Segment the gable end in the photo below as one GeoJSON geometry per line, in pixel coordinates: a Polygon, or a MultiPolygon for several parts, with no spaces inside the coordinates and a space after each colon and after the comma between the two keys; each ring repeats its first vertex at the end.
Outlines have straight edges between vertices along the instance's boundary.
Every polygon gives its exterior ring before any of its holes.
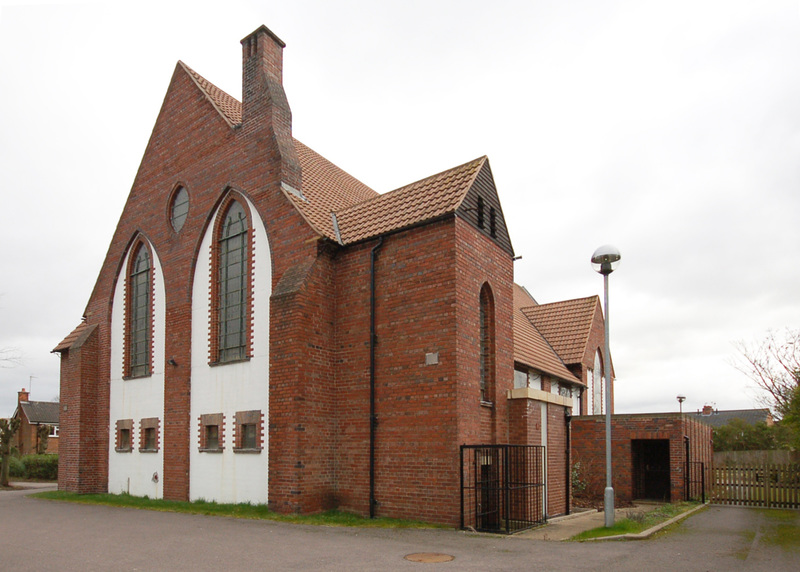
{"type": "Polygon", "coordinates": [[[477,230],[495,242],[513,258],[514,254],[513,249],[488,160],[483,165],[476,177],[474,182],[456,211],[456,215],[466,221],[477,230]]]}

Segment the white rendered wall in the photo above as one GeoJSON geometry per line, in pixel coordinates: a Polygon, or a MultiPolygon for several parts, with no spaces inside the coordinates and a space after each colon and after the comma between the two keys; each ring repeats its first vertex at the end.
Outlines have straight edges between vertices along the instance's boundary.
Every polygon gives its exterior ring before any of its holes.
{"type": "MultiPolygon", "coordinates": [[[[153,287],[154,291],[152,354],[151,376],[123,380],[123,355],[126,275],[126,269],[121,273],[115,288],[112,308],[109,425],[109,476],[108,489],[110,493],[127,492],[136,496],[148,496],[152,498],[162,498],[164,431],[165,297],[163,275],[159,258],[153,247],[149,244],[152,257],[153,287]],[[159,448],[157,452],[139,453],[141,418],[159,418],[159,448]],[[132,452],[116,452],[116,421],[121,419],[133,419],[132,452]]],[[[122,265],[123,270],[128,268],[129,251],[122,265]]]]}
{"type": "Polygon", "coordinates": [[[209,225],[200,247],[193,283],[192,322],[190,461],[190,500],[201,499],[232,503],[249,502],[265,505],[268,499],[269,341],[269,300],[271,293],[271,257],[266,231],[258,213],[250,201],[246,201],[254,231],[254,249],[252,325],[253,355],[248,361],[213,366],[209,365],[210,280],[217,278],[210,275],[213,223],[209,225]],[[233,430],[236,411],[260,410],[263,415],[263,437],[261,453],[233,453],[233,430]],[[199,452],[199,419],[202,414],[224,414],[224,450],[220,453],[199,452]]]}

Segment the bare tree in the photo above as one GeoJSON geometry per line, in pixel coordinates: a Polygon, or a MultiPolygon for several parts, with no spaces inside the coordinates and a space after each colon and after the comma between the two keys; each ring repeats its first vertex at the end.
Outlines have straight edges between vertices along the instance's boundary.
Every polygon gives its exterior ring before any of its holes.
{"type": "Polygon", "coordinates": [[[776,417],[781,418],[786,414],[796,390],[800,384],[800,329],[787,328],[781,333],[769,332],[763,340],[750,344],[740,341],[735,344],[739,354],[732,364],[753,381],[760,392],[759,400],[764,405],[770,408],[776,417]]]}
{"type": "Polygon", "coordinates": [[[19,351],[15,348],[0,348],[0,368],[8,368],[18,366],[21,362],[21,356],[19,351]]]}

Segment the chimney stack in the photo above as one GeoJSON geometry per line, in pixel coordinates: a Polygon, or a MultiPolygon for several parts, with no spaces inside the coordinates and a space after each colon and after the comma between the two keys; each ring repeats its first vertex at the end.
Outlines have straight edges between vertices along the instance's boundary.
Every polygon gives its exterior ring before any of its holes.
{"type": "Polygon", "coordinates": [[[265,26],[262,25],[241,41],[243,49],[242,122],[241,132],[262,152],[276,152],[281,163],[279,184],[287,184],[294,189],[302,189],[301,172],[292,134],[292,115],[282,83],[283,52],[284,42],[265,26]]]}
{"type": "Polygon", "coordinates": [[[18,404],[24,402],[28,402],[29,400],[29,392],[24,388],[22,388],[18,393],[18,404]]]}

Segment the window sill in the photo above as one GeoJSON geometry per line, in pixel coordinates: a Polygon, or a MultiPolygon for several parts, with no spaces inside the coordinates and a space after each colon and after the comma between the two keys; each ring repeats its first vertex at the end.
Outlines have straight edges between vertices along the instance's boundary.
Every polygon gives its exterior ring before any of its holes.
{"type": "Polygon", "coordinates": [[[219,361],[209,362],[209,366],[212,367],[222,366],[232,364],[247,362],[249,362],[252,357],[248,356],[243,358],[233,360],[219,361]]]}
{"type": "Polygon", "coordinates": [[[198,448],[199,452],[204,453],[222,453],[224,450],[224,448],[198,448]]]}
{"type": "Polygon", "coordinates": [[[262,452],[262,448],[234,448],[233,451],[237,454],[259,454],[262,452]]]}
{"type": "Polygon", "coordinates": [[[115,448],[115,452],[122,453],[131,453],[133,449],[129,448],[115,448]]]}
{"type": "Polygon", "coordinates": [[[138,451],[138,452],[143,453],[157,453],[160,451],[157,449],[146,449],[140,448],[138,451]]]}
{"type": "Polygon", "coordinates": [[[152,377],[152,373],[148,373],[148,374],[137,375],[133,376],[129,375],[125,376],[122,377],[123,381],[127,381],[141,379],[146,379],[152,377]]]}
{"type": "Polygon", "coordinates": [[[494,403],[490,401],[487,401],[481,400],[480,405],[483,407],[490,408],[494,408],[494,403]]]}

